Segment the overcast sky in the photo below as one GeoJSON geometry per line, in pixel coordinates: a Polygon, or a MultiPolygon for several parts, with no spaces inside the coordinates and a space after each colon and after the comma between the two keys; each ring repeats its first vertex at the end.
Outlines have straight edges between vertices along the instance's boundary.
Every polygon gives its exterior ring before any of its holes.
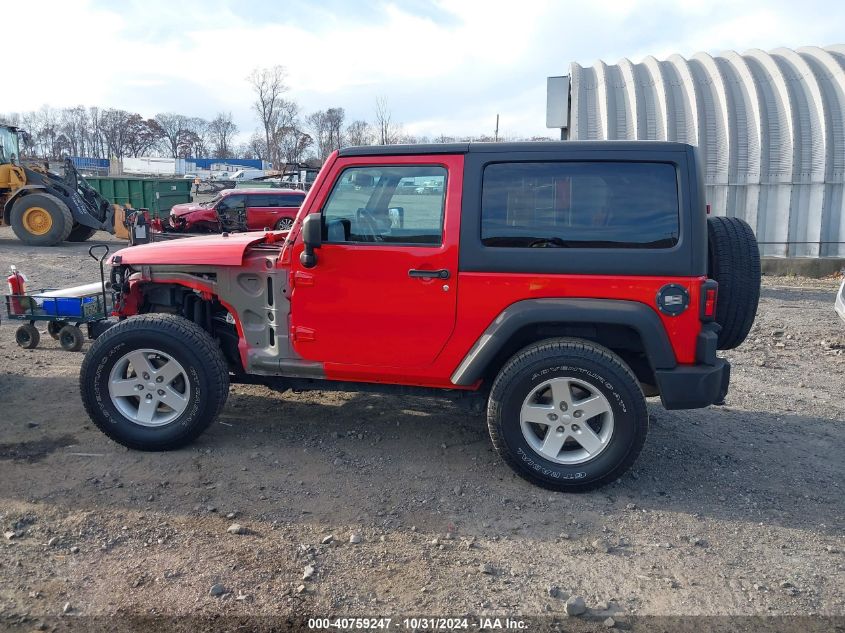
{"type": "Polygon", "coordinates": [[[289,98],[296,98],[305,112],[337,106],[346,108],[347,120],[372,120],[376,97],[387,97],[394,119],[414,134],[491,135],[499,112],[501,135],[552,135],[545,128],[545,77],[566,73],[572,60],[588,66],[601,59],[611,64],[626,56],[635,62],[650,54],[662,60],[674,52],[690,57],[693,53],[845,43],[845,3],[810,0],[729,2],[721,0],[624,1],[445,0],[439,1],[321,0],[251,1],[241,0],[38,1],[3,3],[6,80],[0,86],[0,112],[80,105],[123,108],[149,117],[164,110],[212,119],[218,111],[231,111],[244,138],[259,126],[251,108],[253,96],[245,78],[254,67],[281,64],[288,69],[289,98]]]}

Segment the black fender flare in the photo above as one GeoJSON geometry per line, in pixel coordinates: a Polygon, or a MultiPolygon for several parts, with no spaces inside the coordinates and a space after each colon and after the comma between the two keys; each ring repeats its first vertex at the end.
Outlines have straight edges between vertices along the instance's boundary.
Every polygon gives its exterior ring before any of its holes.
{"type": "Polygon", "coordinates": [[[482,378],[488,365],[516,332],[525,326],[546,323],[596,323],[631,327],[641,336],[651,366],[655,370],[675,369],[677,362],[671,344],[658,314],[645,304],[634,301],[578,298],[524,299],[510,305],[500,313],[481,335],[452,374],[451,383],[460,386],[471,386],[482,378]]]}
{"type": "Polygon", "coordinates": [[[28,184],[17,189],[5,202],[3,212],[3,218],[4,224],[10,224],[10,218],[11,210],[15,202],[21,197],[32,191],[44,191],[49,193],[49,190],[46,186],[38,184],[28,184]]]}

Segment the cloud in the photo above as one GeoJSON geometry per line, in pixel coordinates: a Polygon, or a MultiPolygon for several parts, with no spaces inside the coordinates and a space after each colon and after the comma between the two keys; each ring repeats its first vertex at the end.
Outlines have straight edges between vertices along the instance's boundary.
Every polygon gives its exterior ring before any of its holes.
{"type": "Polygon", "coordinates": [[[32,110],[46,103],[56,107],[82,104],[119,107],[150,116],[166,110],[211,118],[219,111],[232,111],[244,137],[258,126],[250,107],[253,97],[245,78],[254,67],[281,64],[288,69],[289,96],[298,100],[306,112],[336,106],[346,107],[348,119],[372,119],[376,96],[388,96],[395,119],[417,134],[490,134],[500,113],[502,130],[515,135],[555,134],[545,129],[545,76],[566,73],[571,61],[589,65],[599,58],[612,63],[625,56],[638,60],[650,54],[665,58],[676,51],[689,57],[693,52],[835,43],[842,36],[838,29],[845,19],[845,8],[817,1],[797,3],[751,0],[740,5],[725,0],[635,1],[594,0],[588,3],[554,2],[550,0],[494,1],[471,0],[399,1],[359,0],[353,3],[338,0],[236,3],[222,0],[87,2],[42,2],[37,6],[16,2],[4,8],[6,25],[28,25],[37,19],[37,28],[5,28],[3,49],[14,52],[19,68],[0,94],[0,112],[32,110]]]}

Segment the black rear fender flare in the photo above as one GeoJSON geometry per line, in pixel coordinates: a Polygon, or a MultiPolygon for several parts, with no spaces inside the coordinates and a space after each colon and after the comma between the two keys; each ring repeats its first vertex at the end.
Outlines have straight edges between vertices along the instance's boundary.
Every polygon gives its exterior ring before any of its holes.
{"type": "Polygon", "coordinates": [[[509,306],[499,314],[478,339],[451,376],[451,383],[460,386],[471,386],[485,376],[489,366],[515,333],[527,326],[551,323],[590,323],[625,326],[633,329],[639,334],[650,364],[654,370],[675,369],[677,362],[671,344],[658,314],[645,304],[633,300],[577,299],[535,299],[519,301],[509,306]]]}

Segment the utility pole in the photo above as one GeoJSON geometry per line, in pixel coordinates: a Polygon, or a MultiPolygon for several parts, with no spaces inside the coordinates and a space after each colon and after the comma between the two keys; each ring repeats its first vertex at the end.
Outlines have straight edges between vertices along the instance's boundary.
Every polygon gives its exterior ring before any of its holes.
{"type": "Polygon", "coordinates": [[[496,123],[494,136],[494,140],[498,142],[499,128],[499,114],[497,114],[496,117],[496,123]]]}

